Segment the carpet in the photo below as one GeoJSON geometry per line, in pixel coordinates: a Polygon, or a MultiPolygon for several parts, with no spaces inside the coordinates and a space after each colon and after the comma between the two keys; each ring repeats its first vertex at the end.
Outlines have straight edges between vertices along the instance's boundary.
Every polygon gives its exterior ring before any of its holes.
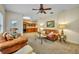
{"type": "Polygon", "coordinates": [[[41,45],[41,40],[37,38],[36,33],[27,33],[23,35],[26,35],[28,38],[28,44],[33,48],[35,53],[40,54],[78,54],[79,52],[79,45],[68,43],[61,42],[57,41],[53,42],[45,39],[43,39],[43,43],[41,45]]]}

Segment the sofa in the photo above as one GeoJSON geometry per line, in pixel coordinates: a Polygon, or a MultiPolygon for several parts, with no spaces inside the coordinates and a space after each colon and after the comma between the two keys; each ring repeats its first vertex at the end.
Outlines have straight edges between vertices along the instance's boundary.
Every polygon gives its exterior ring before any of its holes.
{"type": "MultiPolygon", "coordinates": [[[[22,48],[26,45],[27,45],[27,43],[28,39],[24,36],[21,36],[16,39],[12,39],[14,40],[0,42],[0,54],[10,54],[14,53],[22,48]]],[[[1,39],[1,38],[0,37],[0,39],[1,39]]]]}
{"type": "Polygon", "coordinates": [[[58,35],[58,33],[54,33],[52,32],[48,34],[47,37],[48,40],[54,41],[58,40],[59,33],[58,35]]]}
{"type": "Polygon", "coordinates": [[[59,31],[55,29],[44,29],[46,37],[48,40],[54,41],[58,40],[59,36],[59,31]]]}

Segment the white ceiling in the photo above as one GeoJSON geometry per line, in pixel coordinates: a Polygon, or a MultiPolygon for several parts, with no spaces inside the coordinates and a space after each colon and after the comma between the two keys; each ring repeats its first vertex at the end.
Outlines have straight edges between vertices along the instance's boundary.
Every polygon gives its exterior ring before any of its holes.
{"type": "MultiPolygon", "coordinates": [[[[5,4],[4,6],[7,11],[10,11],[18,13],[29,16],[35,15],[38,11],[35,11],[31,9],[34,8],[39,8],[39,4],[5,4]]],[[[49,7],[53,9],[48,11],[47,10],[47,14],[50,14],[50,12],[54,12],[54,14],[55,14],[61,11],[66,10],[77,7],[79,6],[78,4],[44,4],[45,9],[46,8],[49,7]]]]}

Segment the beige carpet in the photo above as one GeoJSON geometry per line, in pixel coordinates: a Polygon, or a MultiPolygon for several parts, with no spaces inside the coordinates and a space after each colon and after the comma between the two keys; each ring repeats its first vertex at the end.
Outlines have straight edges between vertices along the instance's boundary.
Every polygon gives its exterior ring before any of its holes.
{"type": "Polygon", "coordinates": [[[78,54],[79,52],[79,45],[68,43],[61,42],[57,41],[53,42],[45,39],[43,39],[43,44],[41,44],[41,39],[39,39],[37,38],[37,34],[35,33],[26,33],[28,34],[24,34],[28,37],[29,41],[28,44],[32,46],[31,47],[35,50],[33,51],[36,52],[38,54],[69,54],[73,53],[78,54]],[[36,40],[35,41],[35,39],[36,39],[36,40]]]}

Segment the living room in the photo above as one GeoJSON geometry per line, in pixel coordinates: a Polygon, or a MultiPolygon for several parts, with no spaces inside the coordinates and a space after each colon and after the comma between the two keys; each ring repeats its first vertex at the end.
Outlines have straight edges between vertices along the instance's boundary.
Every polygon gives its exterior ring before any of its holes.
{"type": "MultiPolygon", "coordinates": [[[[22,34],[22,35],[26,36],[27,40],[28,38],[28,44],[27,42],[28,47],[24,47],[20,48],[21,49],[18,53],[22,54],[20,53],[25,53],[26,49],[28,52],[27,48],[30,50],[29,53],[33,53],[32,52],[36,54],[45,54],[62,53],[79,53],[78,47],[79,42],[78,37],[79,37],[79,33],[77,32],[79,32],[78,28],[79,20],[78,21],[79,17],[79,6],[78,4],[17,4],[19,5],[15,4],[2,4],[4,5],[0,5],[0,12],[1,12],[0,14],[1,18],[0,23],[1,21],[0,25],[1,23],[0,27],[1,27],[0,31],[1,33],[6,32],[11,33],[11,29],[13,29],[17,28],[17,32],[22,34]],[[49,35],[51,32],[51,35],[53,31],[57,36],[52,38],[53,39],[50,39],[50,35],[49,35]],[[42,5],[44,9],[45,8],[49,8],[49,10],[44,10],[43,12],[39,12],[41,11],[40,6],[42,5]],[[72,49],[73,48],[75,49],[72,49]]],[[[17,53],[16,51],[15,53],[17,53]]]]}

